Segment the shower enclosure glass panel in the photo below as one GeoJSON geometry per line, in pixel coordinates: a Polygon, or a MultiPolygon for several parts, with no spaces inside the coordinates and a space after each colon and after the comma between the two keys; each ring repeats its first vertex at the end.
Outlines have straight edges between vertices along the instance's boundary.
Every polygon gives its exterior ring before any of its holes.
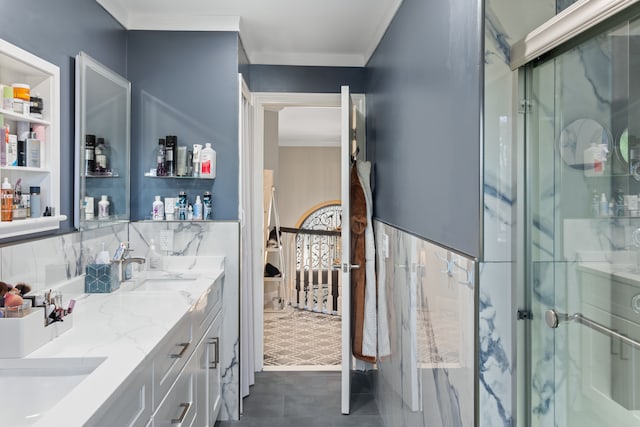
{"type": "Polygon", "coordinates": [[[640,97],[640,18],[633,18],[581,41],[527,66],[525,73],[531,109],[527,115],[526,143],[526,275],[528,300],[533,316],[529,329],[530,359],[530,410],[532,426],[640,426],[640,343],[640,280],[640,97]]]}

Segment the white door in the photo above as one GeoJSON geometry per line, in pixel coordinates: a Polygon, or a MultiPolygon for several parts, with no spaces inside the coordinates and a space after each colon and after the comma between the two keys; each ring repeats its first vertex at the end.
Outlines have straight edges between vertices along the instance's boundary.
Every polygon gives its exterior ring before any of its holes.
{"type": "Polygon", "coordinates": [[[342,338],[341,397],[342,395],[341,411],[344,415],[350,413],[350,378],[352,367],[351,338],[351,286],[350,282],[351,260],[350,250],[351,246],[350,235],[350,170],[352,149],[351,141],[352,129],[351,98],[348,86],[342,86],[341,91],[341,185],[342,219],[341,237],[342,241],[342,265],[341,274],[342,283],[341,288],[342,312],[341,316],[342,338]]]}

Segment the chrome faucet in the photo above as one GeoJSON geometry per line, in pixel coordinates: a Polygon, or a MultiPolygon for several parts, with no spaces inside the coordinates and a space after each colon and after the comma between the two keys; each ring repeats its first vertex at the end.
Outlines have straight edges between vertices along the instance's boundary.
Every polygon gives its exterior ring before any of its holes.
{"type": "Polygon", "coordinates": [[[135,257],[129,258],[124,258],[120,260],[114,261],[113,262],[118,264],[118,269],[119,281],[122,282],[131,278],[126,278],[125,270],[127,265],[134,263],[142,265],[146,262],[145,258],[135,257]]]}

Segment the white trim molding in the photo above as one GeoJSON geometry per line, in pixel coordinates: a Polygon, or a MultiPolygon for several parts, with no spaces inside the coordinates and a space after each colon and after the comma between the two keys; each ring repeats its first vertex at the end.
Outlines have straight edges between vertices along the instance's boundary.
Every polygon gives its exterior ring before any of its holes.
{"type": "Polygon", "coordinates": [[[511,55],[510,68],[514,70],[556,47],[568,41],[589,29],[635,4],[638,0],[580,0],[529,33],[522,39],[514,44],[511,49],[511,55]]]}

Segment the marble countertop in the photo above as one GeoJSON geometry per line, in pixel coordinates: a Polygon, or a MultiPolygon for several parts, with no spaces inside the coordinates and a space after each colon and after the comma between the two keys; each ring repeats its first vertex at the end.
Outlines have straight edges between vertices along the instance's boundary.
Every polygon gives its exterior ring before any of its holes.
{"type": "Polygon", "coordinates": [[[164,291],[131,292],[127,289],[146,279],[141,272],[132,281],[123,283],[120,289],[108,294],[84,294],[84,276],[72,281],[65,287],[65,295],[75,295],[76,303],[73,313],[73,328],[28,355],[25,359],[44,358],[106,358],[102,363],[54,406],[39,418],[33,426],[48,426],[56,425],[83,426],[100,407],[144,360],[173,327],[193,308],[196,301],[224,272],[224,257],[174,257],[186,259],[166,261],[165,270],[173,272],[189,272],[195,279],[178,283],[175,290],[164,291]],[[195,258],[208,258],[203,261],[195,258]]]}
{"type": "Polygon", "coordinates": [[[640,287],[640,267],[632,264],[621,264],[605,262],[582,262],[577,265],[577,269],[580,271],[601,276],[608,280],[614,280],[625,283],[632,286],[640,287]]]}

